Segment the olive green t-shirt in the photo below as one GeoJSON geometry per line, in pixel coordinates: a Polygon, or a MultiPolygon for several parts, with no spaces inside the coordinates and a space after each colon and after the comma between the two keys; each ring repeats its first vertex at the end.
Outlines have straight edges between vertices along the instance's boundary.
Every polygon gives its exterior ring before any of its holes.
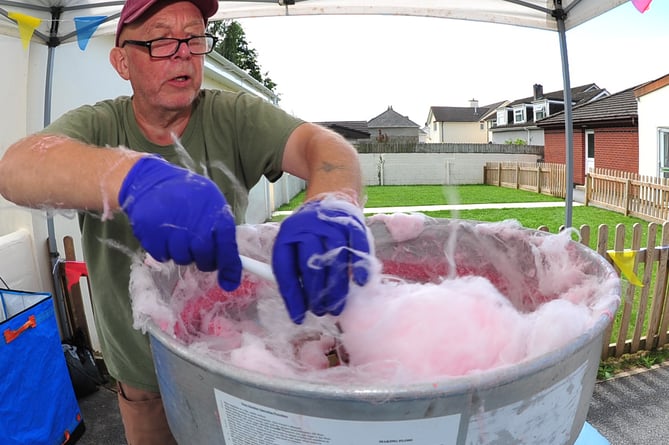
{"type": "MultiPolygon", "coordinates": [[[[255,185],[263,175],[270,181],[276,181],[282,174],[281,167],[284,147],[291,132],[303,122],[289,115],[273,105],[249,94],[209,90],[202,90],[195,102],[192,116],[183,134],[173,146],[157,146],[145,138],[136,122],[130,97],[122,97],[78,108],[65,114],[46,128],[43,133],[62,134],[99,147],[125,147],[135,151],[155,153],[169,161],[208,176],[219,186],[232,208],[238,223],[242,223],[247,206],[249,189],[255,185]]],[[[133,321],[129,291],[131,254],[139,251],[140,247],[124,213],[116,213],[112,219],[103,221],[100,214],[82,211],[79,217],[82,234],[82,244],[90,279],[95,320],[105,363],[111,376],[132,386],[157,392],[158,388],[147,336],[132,328],[133,321]]],[[[97,185],[81,184],[83,188],[97,185]]]]}

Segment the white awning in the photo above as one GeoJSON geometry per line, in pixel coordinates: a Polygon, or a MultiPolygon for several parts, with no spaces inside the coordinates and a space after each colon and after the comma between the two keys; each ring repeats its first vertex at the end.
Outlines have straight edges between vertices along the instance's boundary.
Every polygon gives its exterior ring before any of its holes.
{"type": "MultiPolygon", "coordinates": [[[[568,30],[614,8],[628,0],[411,0],[295,0],[294,5],[285,5],[288,1],[267,0],[263,1],[220,1],[219,10],[212,20],[290,15],[399,15],[432,17],[487,22],[557,31],[557,23],[553,14],[566,14],[564,19],[565,29],[568,30]]],[[[10,16],[15,12],[42,20],[33,36],[33,40],[53,46],[62,42],[76,40],[75,18],[90,17],[103,17],[104,22],[97,28],[94,35],[113,34],[123,1],[83,0],[0,0],[0,33],[18,35],[17,24],[10,16]]]]}

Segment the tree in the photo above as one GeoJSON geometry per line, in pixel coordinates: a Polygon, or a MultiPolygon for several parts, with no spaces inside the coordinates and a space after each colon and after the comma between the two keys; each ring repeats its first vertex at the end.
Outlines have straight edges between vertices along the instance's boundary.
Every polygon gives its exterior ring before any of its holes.
{"type": "Polygon", "coordinates": [[[268,72],[262,73],[259,65],[257,61],[257,51],[249,47],[244,30],[238,22],[234,20],[225,20],[208,23],[207,32],[219,38],[214,48],[215,51],[240,68],[271,91],[275,92],[277,85],[269,76],[268,72]]]}

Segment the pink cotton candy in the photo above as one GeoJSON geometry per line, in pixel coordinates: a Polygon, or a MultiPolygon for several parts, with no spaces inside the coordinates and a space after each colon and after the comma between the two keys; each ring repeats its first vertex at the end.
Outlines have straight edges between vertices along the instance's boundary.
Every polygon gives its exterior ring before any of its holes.
{"type": "Polygon", "coordinates": [[[512,363],[522,359],[525,353],[522,343],[522,317],[488,281],[478,277],[465,277],[437,284],[378,283],[351,296],[349,306],[339,321],[345,334],[342,338],[352,366],[389,362],[401,363],[411,375],[421,378],[429,378],[436,375],[454,376],[512,363]],[[504,333],[489,337],[488,332],[504,333]]]}
{"type": "Polygon", "coordinates": [[[380,221],[384,222],[394,241],[400,242],[417,237],[421,232],[424,226],[425,217],[423,214],[415,213],[412,214],[397,213],[393,214],[378,214],[370,217],[370,221],[380,221]]]}
{"type": "MultiPolygon", "coordinates": [[[[131,284],[135,325],[141,329],[149,318],[198,353],[263,374],[320,382],[350,384],[386,382],[391,385],[415,383],[446,377],[466,375],[522,363],[570,344],[603,317],[612,317],[611,309],[619,299],[619,280],[613,271],[604,272],[595,255],[589,256],[571,240],[571,234],[547,235],[522,229],[517,222],[475,223],[453,220],[435,220],[422,215],[374,215],[368,223],[375,238],[375,256],[369,256],[370,282],[362,288],[352,283],[345,310],[340,317],[307,315],[303,324],[295,325],[290,319],[276,285],[244,272],[241,288],[229,293],[218,288],[216,273],[202,273],[191,267],[142,264],[133,265],[131,284]],[[342,363],[332,369],[328,355],[336,350],[342,363]]],[[[270,263],[271,247],[279,225],[240,226],[238,233],[241,253],[270,263]]]]}

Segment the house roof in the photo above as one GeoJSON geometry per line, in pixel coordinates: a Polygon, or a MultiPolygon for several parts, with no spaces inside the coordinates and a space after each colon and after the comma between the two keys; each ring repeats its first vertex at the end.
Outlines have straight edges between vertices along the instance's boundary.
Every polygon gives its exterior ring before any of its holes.
{"type": "Polygon", "coordinates": [[[323,122],[317,122],[317,124],[336,130],[339,129],[353,133],[359,133],[361,138],[364,137],[369,137],[370,133],[368,128],[367,121],[325,121],[323,122]]]}
{"type": "Polygon", "coordinates": [[[492,110],[493,110],[505,102],[499,102],[494,104],[475,107],[462,107],[440,106],[432,106],[430,109],[435,121],[440,122],[478,122],[492,110]]]}
{"type": "MultiPolygon", "coordinates": [[[[575,105],[587,102],[591,100],[601,93],[603,90],[593,83],[583,85],[571,88],[572,101],[575,105]]],[[[538,100],[544,99],[562,102],[564,101],[564,89],[542,94],[538,97],[531,96],[515,100],[508,104],[507,106],[511,107],[515,105],[525,104],[529,104],[538,100]]]]}
{"type": "MultiPolygon", "coordinates": [[[[591,102],[575,106],[572,111],[573,124],[600,123],[630,119],[636,119],[638,112],[637,102],[634,93],[635,86],[622,91],[599,99],[591,102]]],[[[564,110],[544,119],[537,121],[536,125],[540,127],[558,126],[564,126],[564,110]]]]}
{"type": "Polygon", "coordinates": [[[367,122],[368,128],[419,128],[421,127],[407,117],[400,114],[393,110],[392,106],[389,106],[387,110],[367,122]]]}
{"type": "Polygon", "coordinates": [[[669,85],[669,73],[659,78],[640,85],[634,88],[635,96],[638,98],[662,88],[663,88],[669,85]]]}

